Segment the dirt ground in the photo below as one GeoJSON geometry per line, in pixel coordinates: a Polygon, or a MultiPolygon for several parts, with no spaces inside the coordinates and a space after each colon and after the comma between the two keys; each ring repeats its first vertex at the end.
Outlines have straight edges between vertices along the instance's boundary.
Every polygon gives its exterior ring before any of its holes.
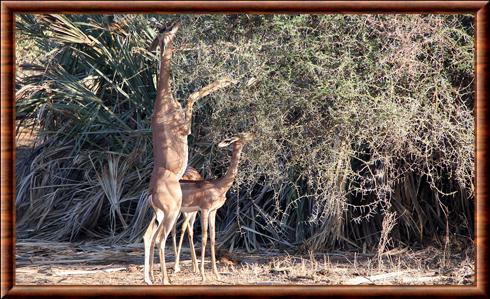
{"type": "MultiPolygon", "coordinates": [[[[167,267],[172,284],[181,285],[275,285],[279,284],[338,285],[360,285],[364,284],[379,285],[401,284],[406,285],[470,285],[474,283],[475,264],[473,251],[469,250],[465,253],[443,255],[440,251],[432,247],[417,251],[405,249],[395,249],[386,253],[380,262],[374,254],[361,254],[354,252],[335,252],[300,255],[292,255],[276,250],[272,250],[256,253],[218,251],[218,268],[221,276],[218,280],[211,272],[209,255],[207,250],[206,269],[207,280],[203,283],[200,274],[192,272],[189,250],[184,247],[180,272],[173,273],[173,250],[169,245],[166,250],[167,260],[167,267]]],[[[143,285],[143,244],[129,244],[125,246],[113,246],[83,243],[19,242],[16,247],[16,285],[143,285]]],[[[156,253],[155,283],[159,284],[161,276],[156,253]]]]}

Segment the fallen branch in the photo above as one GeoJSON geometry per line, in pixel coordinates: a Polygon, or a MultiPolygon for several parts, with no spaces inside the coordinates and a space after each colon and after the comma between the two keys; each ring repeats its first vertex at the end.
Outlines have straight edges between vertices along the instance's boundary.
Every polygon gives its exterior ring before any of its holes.
{"type": "Polygon", "coordinates": [[[104,272],[108,273],[113,272],[123,271],[128,269],[124,267],[120,267],[118,268],[112,268],[97,270],[79,270],[57,271],[53,271],[53,274],[60,276],[71,275],[81,275],[99,273],[104,272]]]}
{"type": "Polygon", "coordinates": [[[395,272],[376,275],[368,277],[357,277],[346,281],[342,284],[349,285],[370,284],[371,284],[376,281],[385,280],[387,279],[396,277],[407,273],[406,271],[398,271],[400,272],[395,272]]]}

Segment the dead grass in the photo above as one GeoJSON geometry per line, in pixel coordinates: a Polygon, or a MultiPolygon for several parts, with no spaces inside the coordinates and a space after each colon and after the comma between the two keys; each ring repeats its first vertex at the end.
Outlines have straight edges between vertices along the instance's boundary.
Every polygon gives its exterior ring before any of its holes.
{"type": "MultiPolygon", "coordinates": [[[[333,252],[302,255],[295,255],[275,250],[270,250],[256,253],[218,251],[218,268],[222,279],[218,280],[211,273],[209,260],[206,260],[208,281],[202,282],[199,274],[192,272],[188,249],[184,250],[182,271],[176,274],[170,269],[170,278],[173,284],[182,285],[199,285],[203,284],[220,285],[274,285],[278,284],[321,285],[468,285],[475,283],[474,251],[469,249],[463,252],[446,256],[446,266],[442,267],[443,252],[432,247],[421,250],[398,249],[385,252],[382,256],[383,263],[378,265],[378,256],[374,254],[360,254],[356,252],[333,252]]],[[[135,244],[123,246],[110,246],[86,243],[77,243],[17,242],[17,254],[16,283],[20,285],[143,285],[143,244],[135,244]]],[[[167,249],[167,266],[173,267],[171,247],[167,249]]],[[[155,278],[160,277],[159,265],[155,266],[155,278]]]]}

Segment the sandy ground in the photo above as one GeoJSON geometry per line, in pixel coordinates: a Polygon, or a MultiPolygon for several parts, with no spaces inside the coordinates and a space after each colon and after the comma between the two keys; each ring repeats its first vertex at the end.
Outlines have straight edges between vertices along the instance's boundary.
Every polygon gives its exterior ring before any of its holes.
{"type": "MultiPolygon", "coordinates": [[[[335,252],[300,255],[293,255],[275,250],[271,250],[255,253],[218,251],[219,280],[212,274],[209,257],[205,261],[207,280],[203,283],[200,274],[192,272],[189,250],[184,248],[180,272],[173,273],[173,250],[169,246],[166,250],[167,260],[167,267],[172,284],[181,285],[275,285],[279,284],[338,285],[361,285],[365,284],[378,285],[402,284],[407,285],[470,285],[474,283],[475,264],[472,256],[467,253],[450,255],[444,259],[441,252],[431,247],[417,251],[402,249],[396,249],[384,255],[381,265],[377,258],[374,254],[361,254],[354,252],[335,252]]],[[[143,285],[143,244],[135,244],[123,246],[108,246],[93,244],[54,243],[38,242],[17,242],[16,251],[16,284],[21,285],[143,285]]],[[[156,254],[155,276],[156,284],[160,283],[161,274],[156,254]]]]}

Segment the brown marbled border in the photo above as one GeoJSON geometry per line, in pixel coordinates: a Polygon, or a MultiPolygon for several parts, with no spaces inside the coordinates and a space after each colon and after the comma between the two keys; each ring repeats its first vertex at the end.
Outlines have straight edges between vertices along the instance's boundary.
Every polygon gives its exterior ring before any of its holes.
{"type": "Polygon", "coordinates": [[[6,1],[1,3],[1,190],[1,297],[43,297],[60,296],[64,297],[113,296],[135,297],[152,296],[166,297],[181,296],[234,296],[239,295],[263,297],[288,296],[397,296],[465,296],[489,297],[486,265],[488,252],[486,248],[488,220],[488,191],[485,183],[487,178],[488,109],[486,89],[488,82],[488,1],[279,1],[147,1],[118,2],[102,1],[6,1]],[[127,13],[159,12],[168,13],[365,13],[476,13],[476,93],[476,223],[477,269],[476,285],[472,286],[223,286],[91,286],[15,286],[15,215],[14,211],[15,171],[15,127],[14,76],[15,72],[13,60],[14,52],[14,14],[23,12],[36,13],[58,12],[67,13],[108,13],[112,12],[127,13]]]}

